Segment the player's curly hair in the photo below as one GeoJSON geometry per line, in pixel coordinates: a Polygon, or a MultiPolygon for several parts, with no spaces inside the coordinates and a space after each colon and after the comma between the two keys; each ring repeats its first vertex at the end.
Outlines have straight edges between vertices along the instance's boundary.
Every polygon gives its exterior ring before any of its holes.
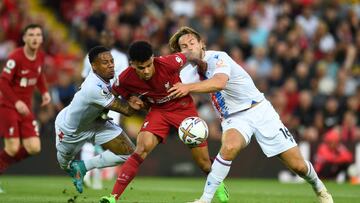
{"type": "Polygon", "coordinates": [[[111,51],[107,48],[103,46],[96,46],[92,48],[91,48],[88,55],[89,61],[92,64],[98,56],[101,53],[105,52],[109,52],[111,51]]]}
{"type": "Polygon", "coordinates": [[[131,61],[142,62],[144,62],[150,59],[153,55],[153,51],[152,46],[149,42],[145,41],[134,41],[129,47],[128,53],[130,62],[131,61]]]}
{"type": "MultiPolygon", "coordinates": [[[[181,52],[181,49],[178,43],[180,37],[184,36],[182,35],[190,34],[194,35],[197,39],[199,41],[203,40],[202,39],[201,36],[198,32],[191,28],[186,26],[183,26],[175,33],[173,35],[170,39],[169,41],[169,45],[171,52],[175,53],[177,52],[181,52]]],[[[204,47],[205,49],[205,44],[204,47]]]]}

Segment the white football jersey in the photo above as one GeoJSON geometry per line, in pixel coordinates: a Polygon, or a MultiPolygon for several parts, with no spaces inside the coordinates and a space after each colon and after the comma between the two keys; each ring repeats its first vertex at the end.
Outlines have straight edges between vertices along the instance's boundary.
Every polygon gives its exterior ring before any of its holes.
{"type": "Polygon", "coordinates": [[[115,97],[111,92],[111,84],[104,81],[99,76],[92,72],[88,76],[82,84],[80,89],[74,96],[73,100],[69,105],[59,112],[56,119],[56,124],[60,129],[63,133],[68,135],[73,134],[92,128],[96,122],[102,121],[99,118],[109,105],[114,101],[115,97]]]}
{"type": "Polygon", "coordinates": [[[257,89],[252,79],[246,71],[230,57],[227,53],[219,51],[206,51],[203,60],[207,61],[208,67],[206,74],[206,78],[210,78],[218,73],[222,73],[226,74],[229,78],[225,88],[222,90],[217,92],[211,93],[211,97],[212,103],[215,109],[219,116],[225,118],[229,115],[246,109],[251,107],[252,103],[261,101],[264,99],[264,95],[257,89]]]}
{"type": "MultiPolygon", "coordinates": [[[[124,70],[129,66],[128,59],[128,57],[123,53],[114,48],[112,49],[111,50],[111,55],[113,56],[114,60],[114,66],[115,72],[114,79],[110,80],[111,84],[113,84],[113,83],[120,73],[124,70]]],[[[86,55],[83,63],[84,64],[83,69],[81,75],[84,78],[86,78],[90,72],[93,72],[92,69],[91,65],[88,58],[88,55],[86,55]]]]}

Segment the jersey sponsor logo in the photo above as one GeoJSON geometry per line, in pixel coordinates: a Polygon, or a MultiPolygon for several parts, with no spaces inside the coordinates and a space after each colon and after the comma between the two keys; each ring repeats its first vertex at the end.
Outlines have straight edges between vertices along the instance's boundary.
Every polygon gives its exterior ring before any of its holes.
{"type": "Polygon", "coordinates": [[[36,85],[37,81],[37,78],[29,78],[31,79],[24,77],[23,76],[20,80],[20,84],[19,85],[20,87],[24,87],[36,85]]]}
{"type": "Polygon", "coordinates": [[[23,74],[24,75],[29,73],[31,71],[29,70],[21,70],[21,74],[23,74]]]}
{"type": "Polygon", "coordinates": [[[4,72],[5,72],[9,74],[11,73],[11,70],[15,68],[16,64],[15,60],[11,59],[9,59],[6,63],[4,70],[3,68],[4,72]]]}

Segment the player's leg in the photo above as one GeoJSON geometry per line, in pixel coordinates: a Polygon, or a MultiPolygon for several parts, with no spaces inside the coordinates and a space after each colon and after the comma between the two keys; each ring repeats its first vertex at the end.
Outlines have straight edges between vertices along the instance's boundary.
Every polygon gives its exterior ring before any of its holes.
{"type": "Polygon", "coordinates": [[[114,194],[115,199],[118,199],[128,185],[136,175],[139,167],[143,161],[160,142],[160,138],[154,135],[153,133],[145,131],[143,131],[138,134],[135,152],[131,155],[127,161],[125,162],[120,170],[119,175],[114,186],[112,193],[113,196],[114,194]]]}
{"type": "Polygon", "coordinates": [[[211,168],[211,172],[208,174],[203,193],[200,200],[206,203],[210,203],[217,189],[227,176],[231,166],[232,162],[237,156],[241,149],[245,147],[247,142],[240,132],[234,128],[230,128],[223,133],[222,138],[222,145],[220,151],[217,155],[213,163],[211,168]]]}
{"type": "Polygon", "coordinates": [[[210,172],[211,168],[211,162],[210,158],[207,144],[204,144],[196,147],[192,147],[191,150],[192,157],[193,159],[203,172],[207,174],[210,172]]]}
{"type": "MultiPolygon", "coordinates": [[[[192,157],[200,168],[207,174],[209,174],[211,169],[211,165],[212,165],[209,155],[207,143],[206,142],[196,147],[191,148],[191,151],[192,157]]],[[[216,193],[215,192],[217,198],[218,198],[221,203],[225,203],[229,201],[229,194],[227,189],[224,183],[221,183],[219,187],[217,188],[216,193]]]]}
{"type": "MultiPolygon", "coordinates": [[[[129,157],[134,151],[135,147],[130,138],[126,135],[124,131],[119,135],[113,139],[101,145],[103,149],[106,149],[103,152],[95,156],[88,159],[83,160],[87,171],[91,170],[95,168],[99,168],[97,169],[118,165],[126,161],[129,157]]],[[[100,133],[103,134],[103,132],[100,133]]]]}
{"type": "Polygon", "coordinates": [[[15,110],[6,108],[0,108],[0,115],[6,115],[6,117],[1,117],[0,128],[0,134],[3,135],[5,147],[0,153],[0,173],[4,172],[10,165],[20,161],[26,158],[32,154],[38,154],[37,147],[39,147],[38,132],[36,122],[32,119],[32,115],[30,115],[25,118],[20,116],[15,110]],[[21,143],[21,139],[27,139],[31,138],[30,141],[26,142],[26,149],[21,143]]]}
{"type": "Polygon", "coordinates": [[[19,152],[20,146],[20,138],[18,137],[16,138],[4,138],[4,149],[0,151],[0,174],[4,173],[7,168],[18,161],[16,157],[15,157],[18,152],[19,152]]]}
{"type": "Polygon", "coordinates": [[[310,184],[317,195],[321,203],[332,203],[333,201],[332,197],[328,192],[325,186],[321,180],[320,180],[311,163],[311,162],[304,160],[300,152],[299,148],[296,146],[278,155],[280,159],[284,164],[286,166],[291,170],[303,178],[310,184]]]}
{"type": "Polygon", "coordinates": [[[22,139],[22,142],[24,147],[28,154],[32,155],[36,155],[36,154],[40,153],[41,149],[41,142],[39,137],[28,137],[30,138],[26,138],[22,139]]]}

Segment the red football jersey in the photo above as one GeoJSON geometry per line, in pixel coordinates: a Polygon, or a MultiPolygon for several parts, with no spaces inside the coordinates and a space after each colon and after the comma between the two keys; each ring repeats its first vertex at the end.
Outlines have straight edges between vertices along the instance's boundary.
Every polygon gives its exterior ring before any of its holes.
{"type": "Polygon", "coordinates": [[[3,70],[0,76],[0,89],[2,93],[2,97],[0,97],[0,104],[7,107],[14,108],[14,105],[17,100],[21,100],[27,104],[30,110],[32,109],[32,96],[34,91],[35,85],[39,89],[41,93],[45,93],[47,89],[44,75],[42,70],[44,65],[45,53],[41,51],[38,51],[35,60],[29,60],[25,55],[23,47],[16,49],[10,54],[3,70]]]}
{"type": "Polygon", "coordinates": [[[187,107],[189,104],[193,105],[193,101],[190,95],[180,98],[174,99],[167,97],[170,94],[166,91],[173,86],[172,85],[181,81],[179,75],[180,69],[186,62],[186,56],[180,53],[176,53],[171,55],[156,57],[154,59],[155,72],[153,76],[150,80],[143,80],[138,77],[134,68],[129,67],[119,75],[117,81],[114,83],[113,88],[117,93],[126,98],[134,94],[137,95],[141,95],[142,100],[149,102],[152,108],[159,108],[169,110],[175,110],[181,108],[187,107]]]}

